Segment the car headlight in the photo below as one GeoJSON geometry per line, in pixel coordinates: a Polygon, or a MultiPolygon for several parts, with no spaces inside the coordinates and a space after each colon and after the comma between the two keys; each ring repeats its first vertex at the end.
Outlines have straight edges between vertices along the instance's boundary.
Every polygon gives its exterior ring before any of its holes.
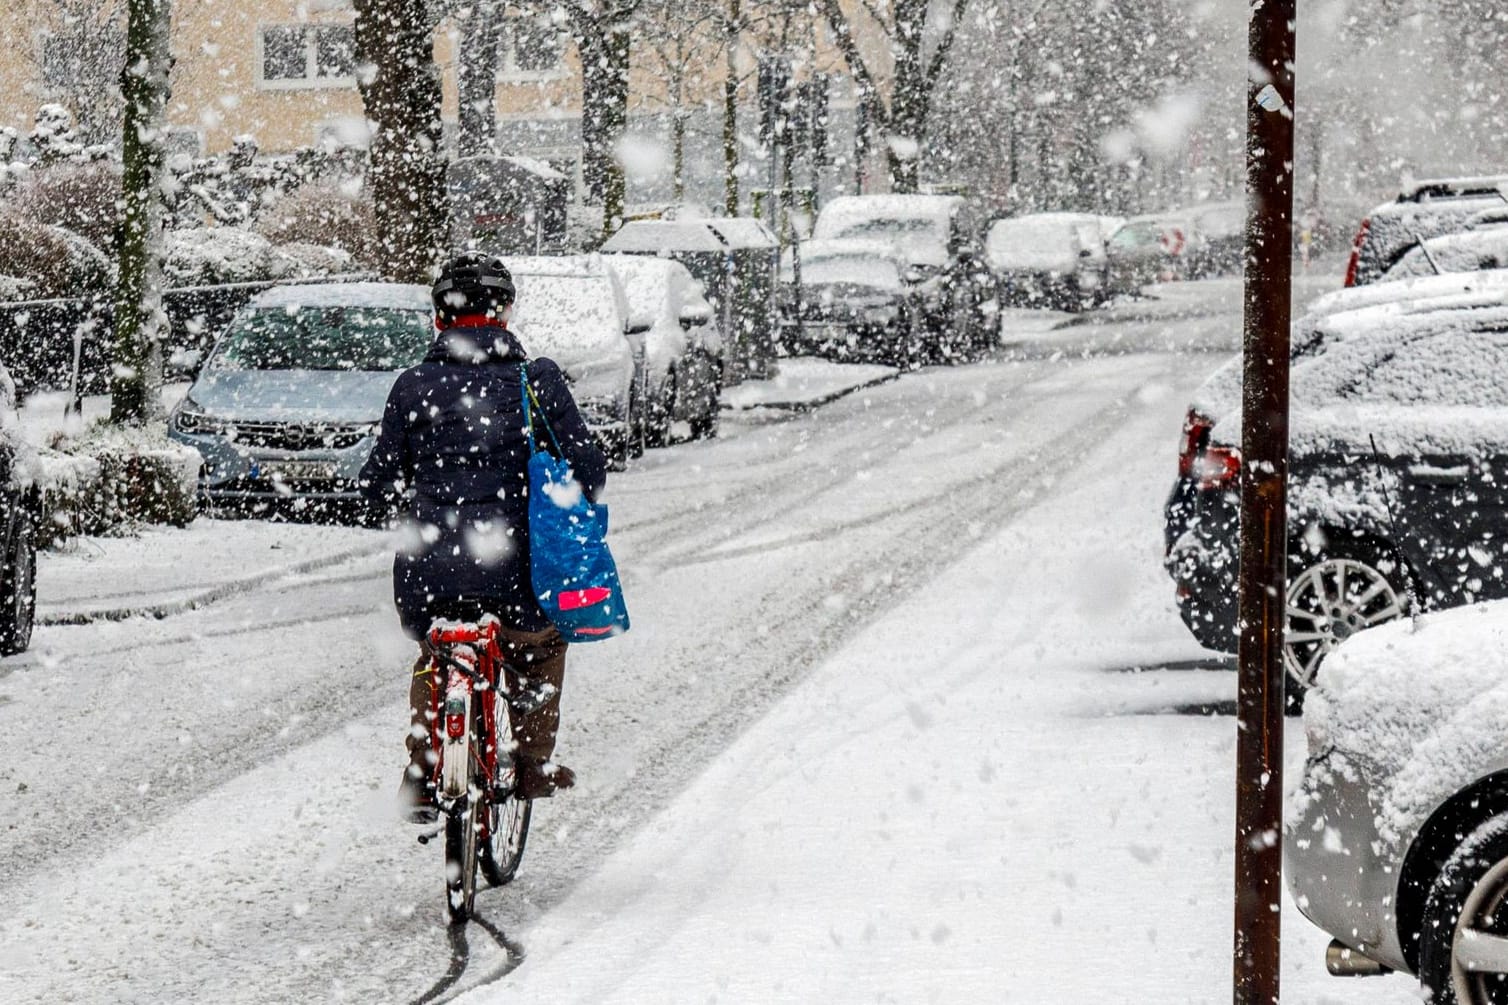
{"type": "Polygon", "coordinates": [[[226,429],[226,422],[210,414],[190,398],[185,398],[172,414],[171,425],[174,430],[189,434],[216,435],[224,433],[226,429]]]}

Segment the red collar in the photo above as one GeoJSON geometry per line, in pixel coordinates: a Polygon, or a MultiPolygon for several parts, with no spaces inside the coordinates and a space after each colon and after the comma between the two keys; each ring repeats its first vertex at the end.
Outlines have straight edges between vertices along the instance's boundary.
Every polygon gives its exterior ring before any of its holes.
{"type": "Polygon", "coordinates": [[[448,323],[444,323],[436,317],[435,326],[437,330],[443,331],[455,328],[472,328],[495,327],[507,330],[507,325],[502,320],[484,315],[463,315],[448,323]]]}

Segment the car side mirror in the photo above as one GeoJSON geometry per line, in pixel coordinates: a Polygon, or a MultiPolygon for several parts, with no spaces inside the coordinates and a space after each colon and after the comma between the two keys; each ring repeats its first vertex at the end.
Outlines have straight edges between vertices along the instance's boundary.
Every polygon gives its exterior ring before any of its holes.
{"type": "Polygon", "coordinates": [[[192,348],[175,350],[164,366],[164,377],[170,379],[194,379],[202,367],[204,354],[201,349],[192,348]]]}
{"type": "Polygon", "coordinates": [[[679,317],[679,322],[683,329],[689,329],[705,325],[711,321],[711,308],[705,304],[691,304],[683,307],[679,317]]]}

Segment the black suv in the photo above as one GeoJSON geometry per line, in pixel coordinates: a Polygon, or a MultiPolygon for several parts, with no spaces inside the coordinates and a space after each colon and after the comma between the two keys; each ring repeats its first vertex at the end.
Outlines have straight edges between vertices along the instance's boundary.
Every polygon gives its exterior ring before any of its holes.
{"type": "MultiPolygon", "coordinates": [[[[1295,692],[1309,685],[1323,656],[1342,640],[1366,627],[1400,616],[1415,602],[1425,610],[1508,596],[1508,298],[1501,296],[1492,303],[1445,301],[1366,308],[1322,322],[1320,338],[1293,362],[1290,437],[1288,574],[1285,661],[1295,692]]],[[[1175,582],[1180,613],[1201,645],[1228,653],[1236,648],[1240,410],[1213,421],[1192,411],[1185,425],[1177,479],[1166,508],[1166,567],[1175,582]]]]}
{"type": "Polygon", "coordinates": [[[1485,211],[1508,209],[1508,176],[1422,180],[1403,190],[1395,200],[1378,206],[1361,222],[1354,240],[1345,278],[1346,287],[1377,282],[1403,254],[1423,240],[1443,234],[1468,230],[1474,216],[1485,211]]]}

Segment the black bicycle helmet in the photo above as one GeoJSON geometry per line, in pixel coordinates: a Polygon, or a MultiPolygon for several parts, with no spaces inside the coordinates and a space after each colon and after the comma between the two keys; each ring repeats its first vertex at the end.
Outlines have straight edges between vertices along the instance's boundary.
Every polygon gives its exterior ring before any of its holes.
{"type": "Polygon", "coordinates": [[[459,316],[493,314],[514,303],[516,292],[511,275],[500,258],[472,252],[459,255],[446,264],[432,289],[432,300],[437,316],[442,323],[452,322],[459,316]]]}

